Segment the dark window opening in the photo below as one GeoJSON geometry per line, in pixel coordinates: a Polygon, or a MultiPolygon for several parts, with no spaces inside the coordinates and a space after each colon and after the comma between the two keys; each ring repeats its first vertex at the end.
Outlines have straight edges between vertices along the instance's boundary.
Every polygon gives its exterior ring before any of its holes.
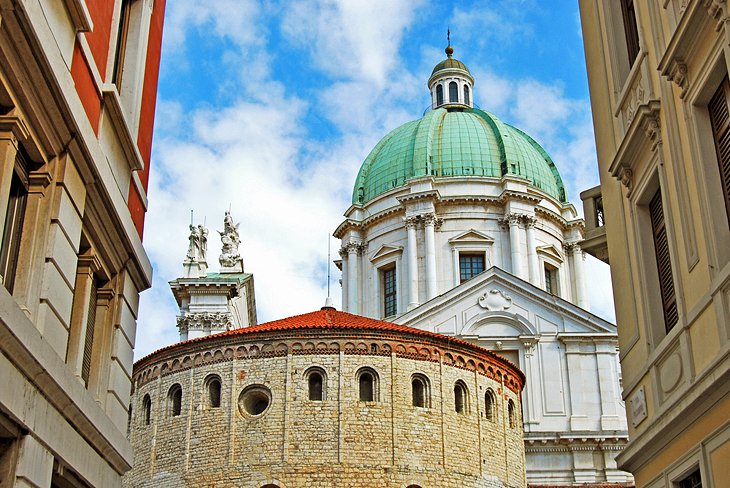
{"type": "Polygon", "coordinates": [[[439,106],[443,104],[444,102],[443,86],[440,83],[436,88],[436,105],[439,106]]]}
{"type": "Polygon", "coordinates": [[[207,381],[208,401],[208,406],[211,408],[219,408],[221,404],[221,393],[222,387],[220,379],[216,377],[212,377],[207,381]]]}
{"type": "Polygon", "coordinates": [[[696,470],[683,479],[679,483],[679,488],[702,488],[702,484],[700,470],[696,468],[696,470]]]}
{"type": "Polygon", "coordinates": [[[633,65],[639,53],[639,38],[634,4],[634,0],[621,0],[621,6],[624,29],[626,39],[629,68],[633,65]]]}
{"type": "Polygon", "coordinates": [[[469,87],[466,85],[464,85],[464,103],[467,105],[471,104],[470,103],[470,98],[469,87]]]}
{"type": "Polygon", "coordinates": [[[174,417],[181,415],[182,399],[182,387],[178,384],[174,384],[170,389],[168,394],[169,410],[169,414],[174,417]]]}
{"type": "Polygon", "coordinates": [[[488,421],[496,421],[496,402],[494,394],[492,390],[489,388],[485,394],[485,415],[488,421]]]}
{"type": "Polygon", "coordinates": [[[146,394],[143,399],[143,409],[142,407],[144,424],[146,425],[150,425],[151,419],[151,400],[150,395],[146,394]]]}
{"type": "Polygon", "coordinates": [[[308,377],[308,386],[309,394],[308,396],[310,401],[324,401],[323,388],[323,378],[321,374],[317,372],[311,372],[308,377]]]}
{"type": "Polygon", "coordinates": [[[727,75],[711,99],[708,106],[713,133],[720,178],[722,190],[728,222],[730,225],[730,110],[728,104],[730,100],[730,84],[727,75]]]}
{"type": "Polygon", "coordinates": [[[468,254],[460,253],[459,256],[460,278],[460,282],[464,282],[483,272],[485,268],[485,257],[483,253],[473,254],[468,254]]]}
{"type": "Polygon", "coordinates": [[[112,82],[116,85],[118,90],[120,90],[123,75],[127,44],[129,34],[132,0],[122,0],[121,10],[119,23],[117,40],[112,78],[112,82]]]}
{"type": "Polygon", "coordinates": [[[453,81],[449,83],[449,102],[458,102],[458,87],[457,83],[453,81]]]}
{"type": "Polygon", "coordinates": [[[509,428],[515,428],[516,426],[516,415],[515,406],[514,402],[510,399],[508,405],[508,406],[509,428]]]}
{"type": "Polygon", "coordinates": [[[384,313],[384,317],[389,317],[397,314],[397,300],[396,277],[396,271],[395,266],[382,271],[383,302],[384,313]]]}
{"type": "Polygon", "coordinates": [[[668,239],[663,211],[661,190],[659,188],[649,203],[649,209],[656,260],[662,305],[666,332],[669,332],[676,324],[678,320],[678,315],[675,291],[674,288],[672,266],[670,256],[668,239]]]}
{"type": "Polygon", "coordinates": [[[467,393],[466,386],[460,381],[455,384],[454,389],[455,409],[456,413],[463,414],[467,414],[467,393]]]}
{"type": "Polygon", "coordinates": [[[86,386],[88,387],[90,371],[91,371],[94,337],[96,322],[96,313],[99,282],[97,278],[92,278],[91,284],[87,315],[86,332],[84,342],[81,376],[86,386]]]}
{"type": "Polygon", "coordinates": [[[21,241],[21,236],[28,193],[28,183],[27,167],[24,156],[19,152],[16,159],[14,172],[12,176],[4,226],[4,230],[0,252],[0,274],[4,287],[12,294],[15,281],[21,241]]]}
{"type": "Polygon", "coordinates": [[[412,380],[412,405],[416,407],[428,408],[430,406],[429,403],[428,385],[426,379],[420,376],[415,376],[412,380]]]}
{"type": "Polygon", "coordinates": [[[559,290],[558,283],[558,271],[557,269],[546,264],[544,267],[545,289],[548,293],[555,295],[559,295],[558,290],[559,290]]]}
{"type": "Polygon", "coordinates": [[[375,402],[376,390],[375,377],[373,373],[369,371],[364,371],[360,373],[358,380],[359,386],[359,400],[366,402],[375,402]]]}

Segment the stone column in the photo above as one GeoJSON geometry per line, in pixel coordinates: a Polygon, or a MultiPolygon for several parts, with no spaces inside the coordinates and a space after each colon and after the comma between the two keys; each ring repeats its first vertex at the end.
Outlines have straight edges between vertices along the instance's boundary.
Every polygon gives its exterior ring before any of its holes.
{"type": "Polygon", "coordinates": [[[416,228],[417,219],[414,217],[409,217],[406,219],[407,239],[407,246],[408,300],[408,304],[407,309],[410,310],[418,306],[418,281],[417,258],[417,251],[416,228]]]}
{"type": "Polygon", "coordinates": [[[509,224],[510,238],[510,246],[512,262],[512,272],[514,275],[524,279],[526,278],[522,270],[521,242],[520,235],[519,223],[521,215],[513,213],[506,216],[509,224]]]}
{"type": "Polygon", "coordinates": [[[586,289],[584,273],[584,253],[578,244],[573,245],[573,268],[575,273],[576,287],[575,285],[576,293],[576,304],[585,310],[589,310],[589,303],[586,289]]]}
{"type": "Polygon", "coordinates": [[[348,266],[349,266],[347,249],[344,245],[339,251],[340,256],[342,261],[342,279],[341,283],[342,291],[341,289],[342,297],[342,311],[346,312],[349,311],[349,304],[348,300],[349,296],[349,292],[348,279],[349,281],[348,266]]]}
{"type": "Polygon", "coordinates": [[[359,243],[353,242],[348,242],[347,247],[348,257],[347,261],[348,265],[348,311],[351,313],[356,314],[360,313],[359,286],[359,253],[361,246],[359,243]]]}
{"type": "Polygon", "coordinates": [[[604,430],[619,430],[626,429],[626,425],[622,426],[618,414],[618,405],[620,394],[618,390],[618,382],[615,369],[618,363],[616,359],[617,351],[617,345],[615,341],[609,340],[595,341],[597,367],[598,371],[599,389],[601,408],[601,428],[604,430]]]}
{"type": "Polygon", "coordinates": [[[526,231],[527,249],[529,276],[529,282],[540,288],[541,283],[538,259],[535,240],[534,229],[537,219],[532,216],[525,216],[524,220],[526,231]]]}
{"type": "MultiPolygon", "coordinates": [[[[523,405],[525,412],[523,421],[525,430],[528,432],[532,430],[531,424],[538,423],[537,416],[538,418],[537,410],[535,404],[535,398],[539,398],[540,391],[538,382],[532,381],[530,387],[524,389],[523,394],[523,405]]],[[[537,347],[537,341],[533,338],[528,338],[523,341],[525,364],[523,369],[528,376],[532,378],[539,378],[539,373],[537,370],[537,360],[534,354],[537,347]]]]}
{"type": "Polygon", "coordinates": [[[435,232],[436,218],[434,214],[429,214],[424,216],[425,249],[426,257],[425,265],[426,271],[426,299],[429,300],[437,295],[436,253],[435,248],[435,232]]]}

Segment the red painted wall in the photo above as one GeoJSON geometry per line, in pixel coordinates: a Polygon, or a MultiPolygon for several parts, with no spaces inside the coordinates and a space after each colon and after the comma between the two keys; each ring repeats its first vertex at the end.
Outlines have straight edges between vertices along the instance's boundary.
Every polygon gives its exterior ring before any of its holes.
{"type": "MultiPolygon", "coordinates": [[[[140,171],[138,175],[146,192],[148,186],[155,112],[162,42],[162,37],[164,18],[165,0],[155,1],[151,19],[146,58],[137,143],[141,155],[144,162],[144,169],[140,171]]],[[[130,188],[129,207],[134,222],[141,238],[143,233],[144,219],[144,209],[141,204],[141,196],[137,194],[136,187],[132,184],[130,188]]]]}
{"type": "Polygon", "coordinates": [[[101,95],[98,91],[92,73],[91,69],[77,41],[74,49],[71,67],[71,75],[77,91],[87,116],[93,128],[94,132],[98,134],[101,106],[101,95]]]}
{"type": "Polygon", "coordinates": [[[97,69],[103,81],[106,81],[105,76],[110,46],[111,33],[115,2],[114,0],[86,0],[86,4],[93,24],[93,31],[84,34],[89,45],[97,69]]]}

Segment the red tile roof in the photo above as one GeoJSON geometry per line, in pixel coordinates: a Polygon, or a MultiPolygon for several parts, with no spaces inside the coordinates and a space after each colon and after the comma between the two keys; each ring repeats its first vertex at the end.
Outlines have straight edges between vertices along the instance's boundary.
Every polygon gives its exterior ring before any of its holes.
{"type": "Polygon", "coordinates": [[[524,374],[514,365],[507,360],[489,350],[470,342],[450,336],[362,316],[340,311],[324,306],[321,310],[285,318],[249,327],[232,330],[208,336],[193,339],[164,347],[140,359],[137,363],[141,363],[161,352],[190,345],[196,343],[234,336],[246,336],[269,332],[298,330],[335,329],[346,329],[367,330],[414,335],[470,349],[476,353],[486,355],[511,365],[524,382],[524,374]]]}

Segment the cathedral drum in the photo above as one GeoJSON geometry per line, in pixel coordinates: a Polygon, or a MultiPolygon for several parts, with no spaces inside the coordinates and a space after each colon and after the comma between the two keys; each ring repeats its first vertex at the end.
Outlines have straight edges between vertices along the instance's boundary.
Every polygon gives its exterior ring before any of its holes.
{"type": "Polygon", "coordinates": [[[179,343],[157,351],[135,363],[130,435],[135,451],[134,469],[125,477],[125,487],[283,487],[526,487],[521,400],[524,374],[510,362],[474,344],[422,330],[345,313],[326,306],[320,311],[179,343]]]}

